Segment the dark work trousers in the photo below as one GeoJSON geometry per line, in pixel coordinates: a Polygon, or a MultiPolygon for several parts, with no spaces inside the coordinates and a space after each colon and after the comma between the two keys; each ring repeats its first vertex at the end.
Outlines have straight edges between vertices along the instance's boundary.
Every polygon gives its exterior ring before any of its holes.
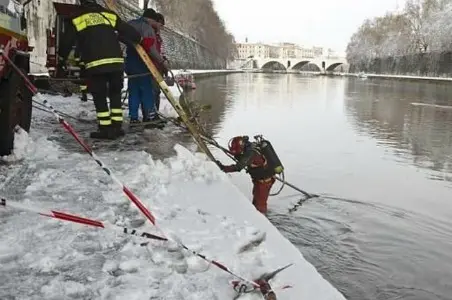
{"type": "Polygon", "coordinates": [[[119,127],[121,127],[123,120],[123,115],[121,99],[121,93],[123,86],[123,72],[112,72],[108,73],[90,75],[88,80],[89,82],[89,92],[92,94],[96,110],[99,126],[106,126],[113,125],[119,127]],[[110,110],[107,103],[107,102],[107,95],[110,100],[110,110]]]}

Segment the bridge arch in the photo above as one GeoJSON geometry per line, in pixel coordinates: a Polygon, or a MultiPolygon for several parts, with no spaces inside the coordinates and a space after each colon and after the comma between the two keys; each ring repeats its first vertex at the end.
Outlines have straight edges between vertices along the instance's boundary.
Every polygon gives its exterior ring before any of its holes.
{"type": "Polygon", "coordinates": [[[298,68],[298,70],[302,70],[300,69],[305,66],[312,65],[316,67],[317,68],[317,72],[321,72],[322,70],[321,66],[321,62],[320,61],[312,60],[310,61],[309,61],[298,68]]]}
{"type": "Polygon", "coordinates": [[[338,66],[343,64],[343,62],[337,62],[335,63],[334,63],[330,65],[326,68],[326,71],[333,71],[337,66],[338,68],[338,66]]]}
{"type": "Polygon", "coordinates": [[[272,66],[277,66],[280,67],[276,69],[286,70],[287,69],[285,65],[279,61],[275,60],[271,60],[269,61],[264,63],[261,67],[261,69],[273,69],[272,66]]]}
{"type": "Polygon", "coordinates": [[[311,61],[307,60],[301,60],[303,61],[298,61],[294,63],[293,64],[291,68],[291,69],[296,70],[300,70],[303,66],[308,64],[311,61]]]}

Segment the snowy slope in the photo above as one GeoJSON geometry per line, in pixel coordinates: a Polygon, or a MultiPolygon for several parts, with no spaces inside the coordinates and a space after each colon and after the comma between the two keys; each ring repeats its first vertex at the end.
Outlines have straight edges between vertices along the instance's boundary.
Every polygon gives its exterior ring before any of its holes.
{"type": "MultiPolygon", "coordinates": [[[[50,219],[25,212],[0,208],[0,299],[86,299],[232,299],[235,293],[227,283],[235,278],[185,251],[171,252],[167,242],[151,241],[147,247],[140,246],[142,239],[123,235],[115,232],[50,219]]],[[[252,277],[290,263],[296,264],[280,274],[271,282],[275,287],[287,284],[293,285],[292,289],[277,291],[279,299],[333,300],[345,298],[320,275],[313,266],[306,261],[296,248],[277,231],[266,218],[259,214],[245,197],[215,165],[200,154],[195,155],[180,145],[175,145],[176,155],[163,160],[153,159],[151,155],[142,151],[101,152],[99,156],[132,191],[136,193],[157,218],[157,224],[166,231],[176,234],[189,247],[223,263],[236,272],[246,277],[252,277]],[[240,248],[258,235],[265,233],[267,238],[262,244],[239,254],[240,248]]],[[[23,162],[21,171],[11,175],[2,188],[0,183],[0,195],[25,203],[30,206],[58,210],[100,220],[110,223],[156,233],[151,223],[145,220],[135,206],[124,196],[122,192],[86,153],[77,152],[80,148],[73,139],[63,140],[68,134],[44,112],[35,111],[35,125],[26,148],[29,157],[23,162]]],[[[76,115],[95,116],[88,104],[81,105],[79,100],[50,96],[49,101],[57,108],[76,115]]],[[[239,299],[261,299],[257,296],[249,294],[239,299]]],[[[68,120],[77,129],[78,124],[68,120]]],[[[22,134],[19,143],[24,140],[22,134]]]]}

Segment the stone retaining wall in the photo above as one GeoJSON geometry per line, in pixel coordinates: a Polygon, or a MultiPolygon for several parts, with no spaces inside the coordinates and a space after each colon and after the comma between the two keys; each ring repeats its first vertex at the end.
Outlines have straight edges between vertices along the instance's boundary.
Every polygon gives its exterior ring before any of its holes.
{"type": "Polygon", "coordinates": [[[378,58],[374,59],[369,62],[355,63],[350,65],[350,73],[355,73],[362,72],[374,74],[408,75],[413,76],[444,77],[452,77],[452,52],[437,53],[433,52],[431,53],[422,53],[397,57],[392,57],[378,58]]]}

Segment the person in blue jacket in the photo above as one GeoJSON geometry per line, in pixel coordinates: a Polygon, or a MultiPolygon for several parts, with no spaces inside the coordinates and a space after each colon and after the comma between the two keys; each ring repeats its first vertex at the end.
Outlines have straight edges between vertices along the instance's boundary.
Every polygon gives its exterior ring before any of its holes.
{"type": "MultiPolygon", "coordinates": [[[[147,123],[147,128],[163,127],[164,123],[157,116],[155,108],[155,97],[152,75],[142,76],[129,78],[128,82],[129,102],[129,115],[131,124],[139,122],[139,110],[140,104],[143,105],[144,116],[142,120],[147,123]]],[[[146,9],[141,17],[137,19],[129,21],[129,24],[133,26],[141,35],[143,39],[141,44],[152,60],[157,66],[164,69],[168,70],[168,65],[157,49],[157,39],[154,27],[162,26],[157,22],[158,16],[154,9],[146,9]]],[[[127,56],[125,62],[125,70],[128,75],[132,75],[149,73],[149,70],[136,51],[133,46],[127,46],[127,56]]]]}

